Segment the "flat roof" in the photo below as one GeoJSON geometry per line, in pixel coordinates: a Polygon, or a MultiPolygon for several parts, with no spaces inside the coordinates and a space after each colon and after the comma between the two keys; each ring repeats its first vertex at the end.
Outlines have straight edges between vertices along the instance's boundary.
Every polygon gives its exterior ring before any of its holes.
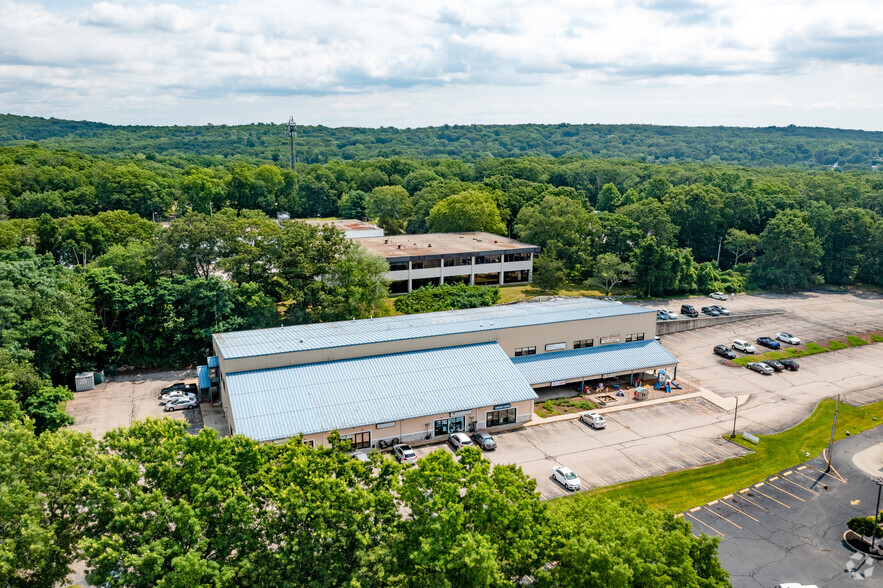
{"type": "Polygon", "coordinates": [[[527,302],[479,308],[368,319],[299,325],[284,327],[213,334],[216,350],[225,360],[267,355],[413,339],[573,321],[648,313],[655,314],[655,310],[589,298],[567,298],[540,302],[527,302]]]}
{"type": "Polygon", "coordinates": [[[505,237],[484,232],[468,232],[464,233],[439,233],[360,238],[359,243],[371,252],[388,259],[404,259],[416,257],[428,257],[451,256],[480,253],[485,254],[494,254],[518,252],[538,252],[542,249],[535,245],[527,244],[505,237]]]}
{"type": "Polygon", "coordinates": [[[345,429],[535,399],[537,395],[498,344],[490,342],[471,345],[401,353],[227,374],[226,378],[230,409],[234,417],[236,432],[260,441],[268,441],[322,432],[345,429]]]}
{"type": "Polygon", "coordinates": [[[376,231],[380,228],[371,223],[355,219],[297,219],[298,221],[315,226],[322,226],[331,225],[341,231],[376,231]]]}
{"type": "Polygon", "coordinates": [[[527,381],[532,385],[590,377],[628,373],[677,365],[679,361],[658,342],[654,340],[645,340],[597,347],[568,350],[511,358],[512,363],[521,371],[527,381]]]}

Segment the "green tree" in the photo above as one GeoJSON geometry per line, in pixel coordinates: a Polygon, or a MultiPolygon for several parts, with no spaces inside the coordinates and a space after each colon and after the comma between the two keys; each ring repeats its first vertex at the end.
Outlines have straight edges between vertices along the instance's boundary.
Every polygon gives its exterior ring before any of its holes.
{"type": "Polygon", "coordinates": [[[591,270],[593,253],[597,250],[600,226],[597,217],[584,208],[580,202],[561,196],[548,195],[535,205],[525,206],[518,215],[515,228],[520,239],[529,243],[541,246],[544,252],[561,260],[569,274],[576,278],[581,278],[591,270]]]}
{"type": "Polygon", "coordinates": [[[703,535],[699,537],[692,535],[689,523],[668,513],[657,511],[639,503],[614,502],[602,497],[586,500],[556,502],[552,515],[560,530],[561,546],[555,557],[557,565],[538,575],[537,586],[623,587],[630,586],[679,586],[697,588],[730,587],[728,574],[721,566],[716,553],[720,540],[703,535]]]}
{"type": "Polygon", "coordinates": [[[598,195],[596,206],[598,210],[609,212],[612,212],[624,205],[622,196],[616,186],[612,183],[606,183],[601,189],[598,195]]]}
{"type": "Polygon", "coordinates": [[[678,238],[681,246],[691,248],[695,256],[704,261],[715,259],[720,239],[724,234],[723,219],[724,201],[722,192],[716,187],[704,185],[678,186],[669,191],[664,202],[670,216],[680,228],[678,238]]]}
{"type": "Polygon", "coordinates": [[[865,262],[868,245],[871,241],[877,220],[876,215],[860,208],[839,208],[834,211],[830,226],[823,243],[824,253],[822,266],[826,283],[847,284],[853,282],[865,262]]]}
{"type": "Polygon", "coordinates": [[[63,581],[71,572],[70,566],[79,554],[78,545],[88,524],[89,511],[81,507],[85,502],[87,480],[95,455],[95,443],[89,436],[69,431],[47,432],[38,437],[28,423],[0,423],[0,575],[6,586],[15,587],[53,586],[63,581]]]}
{"type": "Polygon", "coordinates": [[[643,236],[641,229],[634,221],[620,214],[606,212],[602,212],[597,215],[600,223],[600,253],[611,253],[622,259],[629,259],[633,255],[635,248],[643,236]]]}
{"type": "Polygon", "coordinates": [[[428,229],[432,232],[463,232],[482,231],[502,235],[506,234],[506,228],[501,219],[499,210],[492,195],[486,192],[473,189],[446,198],[433,206],[427,220],[428,229]]]}
{"type": "Polygon", "coordinates": [[[740,258],[746,255],[753,255],[759,246],[760,240],[759,236],[750,234],[745,231],[737,229],[729,229],[723,242],[724,248],[734,254],[733,265],[737,265],[740,258]]]}
{"type": "Polygon", "coordinates": [[[366,217],[365,208],[365,203],[368,196],[366,192],[359,190],[351,190],[341,198],[339,206],[339,213],[341,218],[352,219],[362,219],[366,217]]]}
{"type": "Polygon", "coordinates": [[[553,291],[558,289],[565,283],[565,278],[564,263],[553,256],[546,254],[541,254],[534,257],[534,265],[531,283],[537,287],[544,291],[553,291]]]}
{"type": "Polygon", "coordinates": [[[664,246],[675,246],[676,238],[680,228],[672,222],[671,218],[662,203],[653,199],[646,199],[638,203],[633,204],[617,209],[616,213],[629,219],[639,227],[642,237],[653,236],[664,246]]]}
{"type": "Polygon", "coordinates": [[[155,251],[157,264],[159,269],[171,274],[180,273],[196,277],[208,278],[219,255],[220,240],[219,223],[213,216],[191,211],[186,213],[183,217],[175,219],[169,224],[169,228],[161,233],[155,251]]]}
{"type": "Polygon", "coordinates": [[[33,419],[35,428],[38,433],[45,431],[55,431],[74,423],[74,418],[63,410],[62,403],[73,399],[73,392],[65,386],[44,386],[35,394],[24,400],[23,406],[28,416],[33,419]]]}
{"type": "Polygon", "coordinates": [[[209,169],[192,167],[185,172],[180,184],[182,195],[180,204],[190,206],[192,210],[205,214],[223,208],[227,198],[227,189],[223,177],[217,177],[221,174],[209,169]]]}
{"type": "Polygon", "coordinates": [[[595,269],[591,282],[599,286],[604,289],[605,296],[609,296],[613,287],[625,281],[632,279],[633,275],[633,271],[630,264],[621,260],[617,255],[609,253],[605,253],[598,256],[596,260],[595,269]]]}
{"type": "Polygon", "coordinates": [[[643,239],[637,250],[633,263],[636,284],[638,291],[649,297],[668,294],[685,293],[693,291],[697,288],[697,269],[689,250],[672,248],[661,245],[655,237],[651,236],[643,239]]]}
{"type": "Polygon", "coordinates": [[[378,225],[389,235],[395,235],[403,233],[409,215],[412,207],[411,199],[407,191],[400,186],[386,186],[373,189],[365,203],[366,214],[369,218],[376,219],[378,225]]]}
{"type": "Polygon", "coordinates": [[[818,272],[824,252],[821,243],[805,220],[803,214],[797,211],[787,210],[780,213],[770,221],[760,237],[759,254],[754,265],[754,279],[762,287],[790,291],[814,287],[823,281],[818,272]]]}
{"type": "Polygon", "coordinates": [[[385,276],[389,269],[389,265],[383,257],[372,253],[354,242],[348,242],[343,253],[333,262],[329,273],[322,278],[328,287],[329,301],[325,304],[321,320],[328,321],[367,317],[380,313],[389,294],[385,276]]]}

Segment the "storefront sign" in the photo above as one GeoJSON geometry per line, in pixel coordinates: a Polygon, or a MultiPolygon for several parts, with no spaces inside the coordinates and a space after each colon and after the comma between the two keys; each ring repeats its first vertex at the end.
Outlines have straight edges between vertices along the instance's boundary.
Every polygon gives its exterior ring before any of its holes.
{"type": "Polygon", "coordinates": [[[547,344],[545,345],[545,349],[546,351],[550,351],[561,350],[566,349],[566,343],[564,342],[558,342],[560,343],[547,344]]]}
{"type": "Polygon", "coordinates": [[[470,410],[460,410],[462,411],[458,411],[450,413],[451,418],[452,417],[458,417],[467,416],[471,415],[472,411],[470,410]]]}
{"type": "Polygon", "coordinates": [[[565,384],[566,382],[566,380],[563,380],[559,381],[554,381],[550,382],[550,386],[560,386],[565,384]]]}
{"type": "Polygon", "coordinates": [[[502,410],[510,408],[511,404],[512,403],[505,403],[507,404],[496,405],[494,406],[494,410],[502,410]]]}
{"type": "Polygon", "coordinates": [[[618,335],[616,336],[603,337],[599,340],[602,345],[606,344],[615,343],[619,342],[620,338],[618,335]]]}
{"type": "Polygon", "coordinates": [[[395,422],[387,422],[385,423],[380,423],[376,425],[376,429],[389,428],[395,426],[395,422]]]}

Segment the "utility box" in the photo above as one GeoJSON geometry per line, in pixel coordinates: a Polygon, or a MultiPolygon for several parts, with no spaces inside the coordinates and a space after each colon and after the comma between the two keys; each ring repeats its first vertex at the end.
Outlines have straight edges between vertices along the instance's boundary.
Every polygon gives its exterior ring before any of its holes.
{"type": "Polygon", "coordinates": [[[77,392],[85,391],[94,389],[95,384],[95,380],[93,372],[83,372],[75,375],[75,388],[77,392]]]}
{"type": "Polygon", "coordinates": [[[103,383],[105,380],[105,376],[104,371],[99,371],[101,372],[94,372],[94,384],[97,385],[103,383]]]}

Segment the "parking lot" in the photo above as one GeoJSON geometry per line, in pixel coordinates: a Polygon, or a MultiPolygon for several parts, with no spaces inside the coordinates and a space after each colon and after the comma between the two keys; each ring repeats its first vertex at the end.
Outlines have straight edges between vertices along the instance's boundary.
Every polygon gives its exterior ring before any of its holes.
{"type": "MultiPolygon", "coordinates": [[[[606,414],[607,426],[602,430],[595,430],[578,420],[561,421],[495,435],[498,445],[496,450],[485,454],[493,464],[517,464],[530,476],[537,480],[538,489],[544,498],[552,498],[570,493],[552,479],[551,468],[562,464],[575,471],[581,478],[584,490],[697,466],[744,454],[746,450],[721,438],[732,422],[732,416],[699,397],[660,405],[643,407],[606,414]]],[[[419,458],[442,446],[450,452],[450,445],[435,444],[416,448],[419,458]]]]}
{"type": "Polygon", "coordinates": [[[876,487],[867,474],[853,465],[851,456],[864,449],[883,442],[883,428],[879,427],[860,436],[845,439],[835,445],[833,469],[827,473],[825,459],[817,457],[799,466],[781,472],[740,491],[682,513],[683,517],[691,523],[695,535],[705,534],[722,538],[718,555],[735,588],[750,588],[774,586],[784,582],[796,582],[821,586],[851,586],[857,581],[868,581],[876,585],[880,581],[871,579],[882,574],[878,563],[846,547],[842,539],[846,521],[855,516],[869,516],[875,509],[876,487]]]}
{"type": "Polygon", "coordinates": [[[195,381],[195,370],[176,371],[120,375],[98,385],[92,390],[74,393],[74,397],[67,405],[67,411],[74,417],[75,422],[71,429],[90,433],[97,438],[103,437],[105,433],[116,428],[130,425],[134,422],[148,417],[166,417],[187,420],[193,433],[202,428],[202,417],[200,409],[169,412],[165,412],[159,403],[158,394],[162,388],[172,383],[182,381],[195,381]]]}

